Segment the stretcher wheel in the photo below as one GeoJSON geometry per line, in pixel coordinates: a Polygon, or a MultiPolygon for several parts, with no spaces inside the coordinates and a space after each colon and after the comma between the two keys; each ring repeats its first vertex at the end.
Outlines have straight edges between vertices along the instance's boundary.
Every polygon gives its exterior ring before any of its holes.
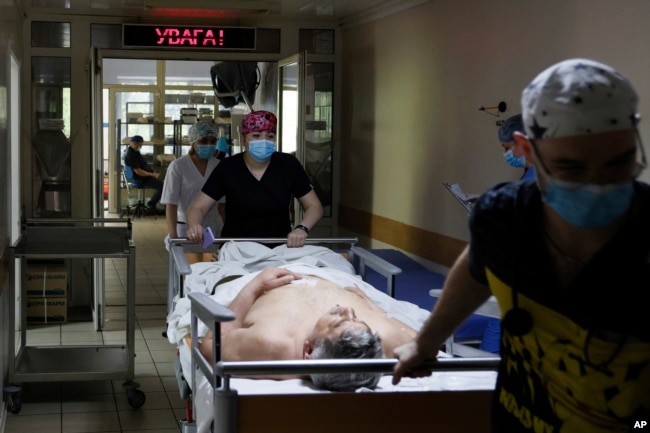
{"type": "Polygon", "coordinates": [[[144,392],[138,389],[129,389],[127,392],[127,396],[129,404],[134,408],[139,408],[144,405],[146,400],[146,396],[144,392]]]}
{"type": "Polygon", "coordinates": [[[20,393],[16,392],[8,395],[8,405],[7,407],[8,411],[14,414],[18,414],[20,411],[22,407],[22,399],[20,393]]]}

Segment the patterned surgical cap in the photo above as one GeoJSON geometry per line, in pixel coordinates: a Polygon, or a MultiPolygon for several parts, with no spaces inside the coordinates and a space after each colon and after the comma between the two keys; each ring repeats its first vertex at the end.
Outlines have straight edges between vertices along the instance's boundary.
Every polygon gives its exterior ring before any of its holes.
{"type": "Polygon", "coordinates": [[[271,132],[276,132],[277,120],[276,115],[268,111],[253,111],[245,116],[242,121],[242,128],[241,133],[245,135],[251,132],[262,132],[266,131],[271,132]]]}
{"type": "Polygon", "coordinates": [[[638,121],[637,114],[638,97],[630,82],[622,75],[611,67],[595,61],[586,59],[570,59],[558,63],[541,72],[522,92],[522,112],[526,133],[531,139],[545,139],[629,129],[635,127],[638,121]]]}
{"type": "Polygon", "coordinates": [[[188,137],[189,141],[193,144],[199,139],[203,137],[209,136],[213,136],[217,137],[217,128],[215,123],[209,122],[201,121],[196,123],[191,126],[188,132],[188,137]]]}

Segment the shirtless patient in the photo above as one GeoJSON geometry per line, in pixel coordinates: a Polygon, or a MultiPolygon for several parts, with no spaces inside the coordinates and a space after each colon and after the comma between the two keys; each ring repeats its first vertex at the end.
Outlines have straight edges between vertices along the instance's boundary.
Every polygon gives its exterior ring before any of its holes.
{"type": "MultiPolygon", "coordinates": [[[[417,332],[397,319],[389,317],[357,287],[343,287],[318,277],[299,275],[288,270],[277,268],[267,268],[245,285],[228,307],[237,315],[235,321],[221,323],[222,344],[221,348],[223,361],[359,358],[371,358],[393,357],[393,349],[414,338],[417,332]]],[[[342,391],[350,391],[360,387],[374,388],[381,375],[376,373],[312,374],[311,379],[318,388],[342,391]]],[[[200,350],[211,361],[213,338],[209,333],[201,343],[200,350]]],[[[269,376],[265,378],[304,378],[304,376],[269,376]]]]}

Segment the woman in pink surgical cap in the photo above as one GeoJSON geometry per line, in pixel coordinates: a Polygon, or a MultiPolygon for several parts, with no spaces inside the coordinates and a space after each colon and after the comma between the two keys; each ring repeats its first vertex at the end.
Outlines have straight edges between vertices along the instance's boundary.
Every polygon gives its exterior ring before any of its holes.
{"type": "Polygon", "coordinates": [[[241,125],[241,132],[245,151],[224,160],[216,167],[187,211],[188,239],[199,243],[203,243],[203,217],[215,203],[225,196],[227,202],[224,226],[220,234],[224,238],[287,238],[287,247],[303,247],[310,230],[319,222],[323,213],[323,208],[304,169],[296,158],[292,155],[277,151],[276,144],[277,117],[273,113],[266,111],[254,111],[245,116],[241,125]],[[303,209],[303,217],[295,227],[291,227],[290,210],[293,197],[297,198],[303,209]]]}

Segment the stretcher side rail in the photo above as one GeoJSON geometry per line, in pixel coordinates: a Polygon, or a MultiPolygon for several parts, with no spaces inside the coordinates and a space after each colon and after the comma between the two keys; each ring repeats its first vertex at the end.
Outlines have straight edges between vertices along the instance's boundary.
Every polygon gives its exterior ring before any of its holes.
{"type": "MultiPolygon", "coordinates": [[[[456,342],[453,334],[447,338],[445,345],[446,347],[446,352],[454,356],[465,357],[488,357],[492,355],[492,353],[487,351],[475,348],[467,344],[456,342]]],[[[486,301],[472,313],[475,314],[493,318],[501,319],[500,308],[498,302],[494,296],[490,296],[486,301]]],[[[430,289],[429,295],[437,299],[442,295],[442,289],[430,289]]]]}
{"type": "MultiPolygon", "coordinates": [[[[233,361],[227,362],[221,361],[215,364],[215,373],[221,377],[278,374],[306,374],[349,373],[365,372],[380,373],[391,373],[399,360],[383,358],[385,359],[336,359],[302,360],[262,361],[233,361]]],[[[427,361],[422,364],[423,368],[438,372],[461,371],[496,371],[501,357],[486,357],[484,358],[440,358],[427,361]]]]}
{"type": "MultiPolygon", "coordinates": [[[[220,322],[235,320],[235,314],[227,308],[215,302],[205,293],[196,292],[188,294],[191,304],[191,321],[192,343],[191,355],[192,371],[192,383],[195,384],[196,372],[199,368],[209,382],[213,392],[214,416],[213,432],[236,433],[238,429],[237,421],[238,403],[237,390],[230,388],[230,377],[247,375],[338,373],[370,372],[391,373],[398,360],[394,359],[349,359],[269,361],[237,361],[225,362],[221,360],[220,322]],[[202,321],[213,333],[214,343],[211,351],[215,362],[212,366],[198,349],[198,320],[202,321]]],[[[452,371],[492,371],[497,369],[500,361],[498,356],[488,358],[441,358],[424,362],[421,366],[434,372],[452,371]]]]}
{"type": "MultiPolygon", "coordinates": [[[[214,417],[212,432],[227,433],[237,433],[238,428],[237,423],[238,402],[236,390],[231,390],[229,384],[229,378],[225,378],[223,388],[221,378],[212,364],[208,362],[198,348],[198,319],[203,322],[213,334],[213,344],[212,351],[213,359],[218,363],[221,359],[221,342],[220,323],[224,321],[231,321],[235,319],[234,313],[227,308],[211,300],[208,295],[198,292],[188,294],[191,304],[191,318],[190,322],[191,332],[191,380],[192,388],[195,389],[197,369],[200,369],[211,387],[213,396],[213,414],[220,414],[214,417]]],[[[195,403],[192,399],[193,412],[196,413],[195,403]]]]}
{"type": "Polygon", "coordinates": [[[366,279],[366,267],[370,268],[386,278],[387,282],[386,292],[391,298],[395,298],[394,293],[396,282],[396,276],[402,272],[401,268],[396,266],[367,250],[363,248],[355,246],[352,246],[350,250],[350,261],[353,262],[357,261],[357,271],[365,281],[366,279]]]}

